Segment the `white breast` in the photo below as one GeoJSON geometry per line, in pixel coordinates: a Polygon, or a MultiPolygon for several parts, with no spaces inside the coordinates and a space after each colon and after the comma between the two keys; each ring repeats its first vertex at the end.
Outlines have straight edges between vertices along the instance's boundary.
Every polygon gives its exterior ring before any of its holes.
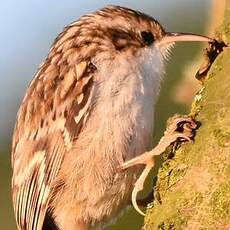
{"type": "Polygon", "coordinates": [[[160,89],[160,84],[164,71],[162,57],[160,53],[155,48],[149,49],[147,48],[140,51],[136,58],[124,57],[122,54],[114,60],[105,64],[103,69],[98,74],[96,90],[97,100],[97,105],[94,111],[94,120],[97,124],[96,133],[97,141],[100,140],[102,144],[108,143],[108,146],[105,151],[108,154],[107,150],[112,148],[120,155],[118,158],[119,162],[125,160],[132,158],[136,155],[143,153],[149,146],[149,142],[153,128],[154,114],[154,108],[160,89]],[[123,159],[119,158],[121,155],[123,159]]]}

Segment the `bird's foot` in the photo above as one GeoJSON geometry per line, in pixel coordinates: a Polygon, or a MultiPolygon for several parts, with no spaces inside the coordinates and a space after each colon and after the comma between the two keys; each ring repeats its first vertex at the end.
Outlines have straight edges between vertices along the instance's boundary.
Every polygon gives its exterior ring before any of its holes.
{"type": "Polygon", "coordinates": [[[137,201],[137,194],[143,190],[144,183],[150,171],[154,166],[154,156],[159,155],[165,151],[167,147],[177,140],[182,141],[190,141],[193,136],[193,131],[196,127],[196,124],[193,119],[187,116],[183,116],[175,115],[168,121],[168,125],[163,137],[160,140],[158,144],[155,148],[150,151],[143,154],[128,161],[119,166],[119,170],[124,170],[131,167],[141,164],[146,165],[140,176],[137,180],[134,186],[132,193],[132,203],[137,212],[144,216],[145,215],[138,206],[137,201]]]}

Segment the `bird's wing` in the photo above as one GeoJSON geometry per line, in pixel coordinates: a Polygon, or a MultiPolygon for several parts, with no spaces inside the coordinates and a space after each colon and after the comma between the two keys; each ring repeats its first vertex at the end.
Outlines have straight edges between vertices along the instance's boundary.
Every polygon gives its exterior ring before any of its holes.
{"type": "Polygon", "coordinates": [[[12,165],[13,169],[12,186],[12,192],[14,208],[17,224],[19,229],[28,230],[41,230],[48,207],[50,191],[52,187],[52,183],[57,175],[66,152],[70,150],[72,142],[77,138],[79,133],[86,122],[92,100],[92,95],[94,90],[93,77],[96,67],[89,61],[82,61],[77,63],[73,63],[76,52],[67,46],[66,51],[60,48],[65,43],[61,42],[62,36],[58,41],[60,44],[56,47],[52,48],[48,57],[39,69],[34,79],[31,83],[28,89],[25,97],[19,110],[13,138],[12,153],[12,165]]]}

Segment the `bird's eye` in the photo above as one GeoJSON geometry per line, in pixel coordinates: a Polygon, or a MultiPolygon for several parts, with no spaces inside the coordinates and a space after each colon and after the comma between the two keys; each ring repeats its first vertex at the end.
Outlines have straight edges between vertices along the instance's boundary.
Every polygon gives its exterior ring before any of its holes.
{"type": "Polygon", "coordinates": [[[153,34],[152,33],[147,31],[143,31],[142,33],[141,31],[141,36],[143,40],[144,43],[148,46],[150,46],[154,41],[155,40],[153,34]]]}

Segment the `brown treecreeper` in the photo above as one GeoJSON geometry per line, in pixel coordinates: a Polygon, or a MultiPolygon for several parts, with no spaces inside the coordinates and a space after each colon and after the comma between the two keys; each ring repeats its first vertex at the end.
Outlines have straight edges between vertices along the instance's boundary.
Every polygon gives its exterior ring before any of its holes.
{"type": "Polygon", "coordinates": [[[150,169],[154,164],[153,156],[161,153],[167,146],[179,138],[189,140],[194,123],[190,118],[178,118],[167,130],[157,147],[150,151],[151,133],[153,128],[154,106],[157,100],[164,71],[164,62],[172,45],[177,41],[196,41],[211,42],[212,39],[198,35],[166,32],[160,24],[153,18],[137,11],[117,6],[110,6],[84,16],[71,24],[57,37],[52,46],[47,57],[39,68],[28,88],[19,110],[13,138],[12,153],[12,165],[13,169],[12,186],[13,205],[18,229],[27,230],[56,229],[64,230],[78,229],[82,230],[94,228],[105,223],[114,218],[132,201],[137,210],[136,195],[141,188],[145,178],[150,169]],[[138,164],[147,165],[142,173],[143,166],[138,164]]]}

